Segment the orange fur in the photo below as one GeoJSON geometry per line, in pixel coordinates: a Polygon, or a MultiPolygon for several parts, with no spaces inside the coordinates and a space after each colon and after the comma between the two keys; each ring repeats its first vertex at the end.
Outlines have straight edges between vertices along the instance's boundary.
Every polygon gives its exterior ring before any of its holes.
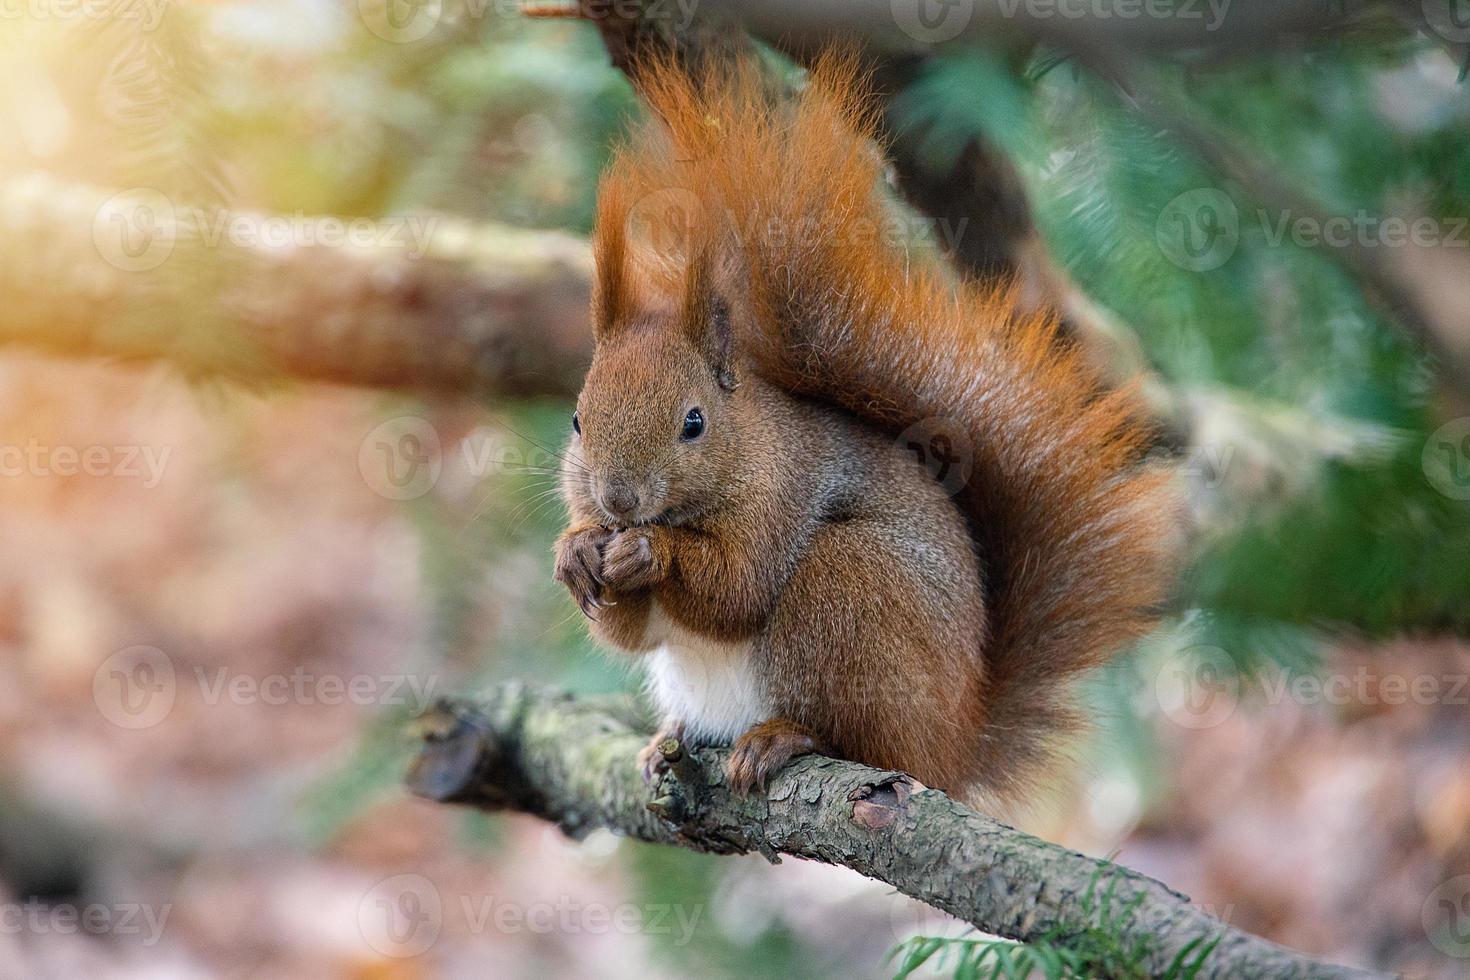
{"type": "MultiPolygon", "coordinates": [[[[672,64],[656,65],[639,78],[659,121],[616,156],[601,189],[597,237],[599,356],[583,395],[609,405],[607,388],[627,384],[616,409],[631,432],[617,452],[634,455],[663,436],[640,428],[650,392],[673,385],[720,404],[749,431],[777,424],[808,459],[872,459],[864,493],[887,509],[910,507],[930,527],[957,503],[974,548],[957,552],[945,536],[915,541],[914,549],[979,566],[954,572],[954,607],[912,583],[932,579],[932,570],[901,553],[864,559],[893,538],[880,519],[845,530],[812,530],[818,518],[780,495],[814,491],[785,474],[796,462],[780,431],[749,438],[726,456],[688,478],[714,501],[677,527],[628,530],[649,536],[665,563],[602,629],[614,643],[637,650],[650,590],[684,626],[729,638],[781,628],[783,601],[823,624],[846,661],[822,661],[823,678],[784,663],[765,666],[769,685],[803,685],[796,720],[841,754],[910,771],[952,789],[976,785],[993,800],[1016,800],[1034,788],[1079,720],[1068,693],[1072,680],[1148,630],[1168,587],[1174,512],[1166,470],[1140,464],[1152,435],[1132,390],[1105,390],[1077,353],[1059,340],[1052,315],[1020,311],[1010,287],[954,282],[943,269],[883,235],[893,224],[865,90],[850,58],[828,57],[794,103],[773,106],[754,66],[693,81],[672,64]],[[952,502],[915,490],[897,464],[842,420],[849,419],[889,440],[918,423],[948,426],[969,446],[974,469],[952,502]],[[710,363],[705,292],[730,305],[737,390],[727,398],[685,362],[710,363]],[[767,548],[725,484],[772,496],[756,510],[805,542],[788,554],[724,556],[717,549],[767,548]],[[868,596],[849,612],[877,635],[843,638],[842,596],[868,596]],[[738,623],[721,614],[721,588],[750,589],[738,623]],[[911,697],[910,711],[874,707],[874,699],[911,697]],[[695,534],[713,557],[681,559],[695,534]],[[878,691],[897,671],[911,691],[878,691]],[[798,570],[764,582],[761,565],[798,570]],[[689,342],[672,337],[664,323],[682,323],[689,342]],[[821,574],[805,579],[800,568],[819,559],[821,574]],[[984,601],[964,598],[972,578],[984,601]],[[738,569],[756,567],[748,584],[738,569]]],[[[610,534],[580,478],[568,478],[574,520],[610,534]]],[[[613,454],[606,421],[582,449],[594,472],[613,454]]]]}

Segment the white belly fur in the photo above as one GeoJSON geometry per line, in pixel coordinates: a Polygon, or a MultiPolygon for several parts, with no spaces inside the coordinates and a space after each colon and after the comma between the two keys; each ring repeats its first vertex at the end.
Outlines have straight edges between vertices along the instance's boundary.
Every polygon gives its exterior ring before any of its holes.
{"type": "Polygon", "coordinates": [[[671,620],[655,601],[650,612],[647,639],[661,644],[645,659],[649,693],[663,716],[682,723],[691,738],[716,744],[728,744],[754,724],[770,718],[768,698],[750,663],[752,643],[724,643],[691,633],[671,620]]]}

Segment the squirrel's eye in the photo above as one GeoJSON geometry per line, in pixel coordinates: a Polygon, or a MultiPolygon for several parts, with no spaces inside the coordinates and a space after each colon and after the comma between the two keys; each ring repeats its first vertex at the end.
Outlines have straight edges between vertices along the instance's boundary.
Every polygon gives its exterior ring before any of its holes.
{"type": "Polygon", "coordinates": [[[575,433],[579,435],[581,434],[581,428],[580,424],[579,413],[574,412],[572,418],[572,427],[575,433]]]}
{"type": "Polygon", "coordinates": [[[703,433],[705,426],[705,420],[699,408],[693,408],[685,416],[682,427],[681,438],[686,441],[696,439],[703,433]]]}

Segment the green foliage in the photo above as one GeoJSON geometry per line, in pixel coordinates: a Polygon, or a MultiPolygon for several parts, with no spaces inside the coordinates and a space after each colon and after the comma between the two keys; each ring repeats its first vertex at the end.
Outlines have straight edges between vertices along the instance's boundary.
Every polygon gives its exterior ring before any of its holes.
{"type": "MultiPolygon", "coordinates": [[[[1279,211],[1210,169],[1182,137],[1120,97],[1116,90],[1047,51],[1020,67],[970,51],[943,58],[898,102],[900,118],[921,133],[938,166],[948,166],[969,139],[984,138],[1017,165],[1049,249],[1091,299],[1136,331],[1153,367],[1197,414],[1211,443],[1197,447],[1222,468],[1195,495],[1212,514],[1184,594],[1203,641],[1226,648],[1237,663],[1294,662],[1323,633],[1346,630],[1382,636],[1407,629],[1468,630],[1465,569],[1470,566],[1470,505],[1443,494],[1427,479],[1422,455],[1435,427],[1433,374],[1420,351],[1376,307],[1333,247],[1294,237],[1290,224],[1307,215],[1279,211]],[[1173,223],[1199,212],[1224,221],[1237,240],[1198,264],[1179,252],[1173,223]],[[1283,420],[1295,415],[1292,438],[1282,440],[1283,420]],[[1220,426],[1214,408],[1234,405],[1220,426]]],[[[1441,51],[1399,36],[1211,66],[1141,65],[1138,77],[1152,98],[1253,160],[1328,218],[1410,213],[1437,219],[1448,234],[1470,209],[1470,151],[1461,135],[1468,110],[1441,51]]]]}
{"type": "Polygon", "coordinates": [[[746,977],[801,977],[820,976],[824,973],[814,968],[813,951],[778,920],[760,924],[747,935],[734,934],[711,924],[717,916],[720,891],[732,869],[730,859],[665,847],[637,847],[629,852],[631,870],[642,900],[673,909],[686,920],[704,923],[695,943],[682,943],[678,934],[650,935],[656,955],[682,975],[746,977]]]}
{"type": "Polygon", "coordinates": [[[899,962],[895,980],[904,980],[925,966],[947,971],[957,980],[1030,980],[1037,977],[1059,980],[1195,980],[1219,941],[1197,938],[1184,946],[1161,973],[1150,973],[1145,966],[1151,951],[1149,940],[1126,944],[1120,936],[1137,912],[1145,896],[1140,892],[1123,902],[1116,892],[1122,876],[1109,874],[1101,892],[1097,888],[1110,866],[1101,862],[1080,902],[1089,922],[1083,929],[1068,931],[1054,928],[1029,944],[991,938],[914,937],[901,944],[889,957],[899,962]]]}
{"type": "Polygon", "coordinates": [[[1314,495],[1294,498],[1275,516],[1247,525],[1237,536],[1214,543],[1196,564],[1192,579],[1196,601],[1217,616],[1211,625],[1227,650],[1242,642],[1272,647],[1263,629],[1250,631],[1249,624],[1351,625],[1374,635],[1387,635],[1406,628],[1470,633],[1470,604],[1466,603],[1466,569],[1470,569],[1470,526],[1463,504],[1422,488],[1421,442],[1416,441],[1380,466],[1327,465],[1314,495]],[[1250,638],[1232,639],[1226,634],[1251,634],[1250,638]]]}
{"type": "Polygon", "coordinates": [[[408,708],[380,711],[371,721],[349,757],[339,768],[320,777],[309,785],[297,804],[299,824],[295,829],[309,846],[320,849],[328,846],[337,835],[372,806],[395,797],[402,792],[403,778],[416,747],[406,734],[413,714],[408,708]]]}

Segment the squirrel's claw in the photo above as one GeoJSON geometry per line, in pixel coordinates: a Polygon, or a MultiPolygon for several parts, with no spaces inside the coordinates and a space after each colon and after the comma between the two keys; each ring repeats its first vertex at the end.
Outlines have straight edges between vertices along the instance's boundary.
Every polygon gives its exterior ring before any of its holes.
{"type": "Polygon", "coordinates": [[[647,528],[633,528],[614,533],[602,551],[602,573],[604,584],[619,592],[635,592],[653,585],[664,575],[652,537],[655,532],[647,528]]]}
{"type": "Polygon", "coordinates": [[[769,777],[783,767],[795,756],[824,751],[824,747],[815,735],[796,723],[783,719],[774,719],[753,726],[736,740],[725,766],[726,777],[735,793],[747,794],[757,788],[764,791],[769,777]]]}
{"type": "Polygon", "coordinates": [[[645,783],[650,785],[658,781],[669,769],[669,765],[659,747],[661,741],[666,737],[663,733],[655,734],[653,739],[639,751],[638,759],[640,771],[645,783]]]}
{"type": "Polygon", "coordinates": [[[638,753],[638,763],[645,783],[653,784],[670,768],[662,750],[663,744],[671,738],[682,743],[685,738],[684,727],[676,722],[665,722],[638,753]]]}
{"type": "Polygon", "coordinates": [[[595,611],[611,604],[602,599],[605,581],[602,569],[602,551],[611,534],[610,530],[597,525],[587,525],[566,531],[557,541],[554,578],[568,589],[582,613],[590,619],[596,620],[595,611]]]}
{"type": "Polygon", "coordinates": [[[645,784],[653,785],[668,769],[668,764],[656,747],[646,745],[639,753],[639,767],[645,784]]]}

